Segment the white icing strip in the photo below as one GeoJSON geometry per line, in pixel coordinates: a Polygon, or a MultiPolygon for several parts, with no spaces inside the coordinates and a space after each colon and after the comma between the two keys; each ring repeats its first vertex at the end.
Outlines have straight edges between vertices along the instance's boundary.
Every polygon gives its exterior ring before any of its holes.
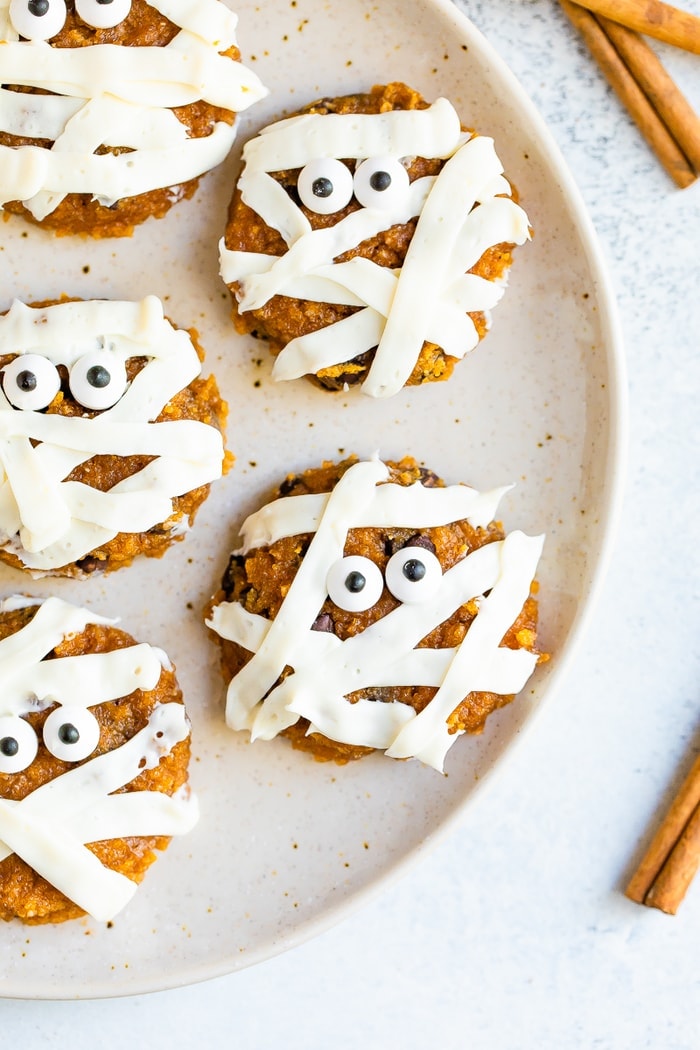
{"type": "Polygon", "coordinates": [[[0,41],[9,40],[19,40],[19,35],[14,28],[9,17],[9,1],[0,0],[0,41]]]}
{"type": "Polygon", "coordinates": [[[264,96],[265,92],[256,76],[241,63],[220,55],[189,34],[182,33],[166,46],[144,46],[130,47],[112,44],[101,44],[72,48],[55,48],[45,42],[6,42],[2,44],[2,75],[4,84],[37,87],[56,94],[88,99],[102,95],[109,95],[140,106],[179,107],[201,100],[234,112],[239,112],[264,96]]]}
{"type": "MultiPolygon", "coordinates": [[[[0,129],[5,133],[29,138],[56,139],[62,134],[66,124],[84,104],[82,100],[56,96],[41,96],[30,93],[13,91],[0,87],[0,129]]],[[[2,29],[0,25],[0,39],[2,39],[2,29]]]]}
{"type": "Polygon", "coordinates": [[[85,353],[98,349],[110,351],[123,365],[133,356],[147,360],[119,402],[90,419],[14,410],[0,389],[0,535],[27,567],[38,572],[57,568],[81,557],[120,532],[143,532],[170,518],[173,499],[220,478],[224,453],[222,437],[216,428],[192,419],[154,422],[170,400],[200,374],[201,364],[188,332],[177,330],[164,318],[162,304],[152,295],[139,302],[68,302],[40,309],[29,308],[17,301],[0,321],[0,354],[37,353],[69,368],[85,353]],[[78,482],[63,482],[75,467],[96,455],[143,456],[156,457],[142,469],[104,494],[78,482]]]}
{"type": "Polygon", "coordinates": [[[333,324],[333,342],[328,339],[328,328],[319,329],[290,341],[275,360],[272,372],[274,380],[286,380],[298,378],[309,373],[314,373],[337,364],[339,350],[352,345],[352,358],[376,346],[384,326],[384,318],[368,307],[333,324]]]}
{"type": "Polygon", "coordinates": [[[42,708],[54,703],[67,704],[89,707],[130,695],[135,689],[152,690],[158,684],[162,669],[158,651],[144,642],[109,652],[61,657],[29,664],[24,663],[15,669],[0,670],[2,685],[2,699],[0,706],[4,713],[25,713],[35,708],[35,701],[28,703],[27,697],[36,697],[42,708]]]}
{"type": "Polygon", "coordinates": [[[85,631],[88,624],[113,625],[116,621],[102,617],[54,597],[43,600],[34,600],[22,595],[14,595],[0,603],[0,614],[38,605],[33,619],[19,631],[0,640],[0,713],[21,715],[56,702],[89,706],[128,695],[136,688],[151,690],[156,685],[167,657],[158,649],[144,643],[101,654],[43,660],[66,637],[85,631]]]}
{"type": "MultiPolygon", "coordinates": [[[[131,782],[145,768],[154,768],[175,745],[189,735],[189,726],[182,704],[169,703],[155,708],[146,726],[122,746],[77,766],[39,788],[20,802],[0,801],[0,837],[5,855],[14,851],[35,870],[69,898],[98,920],[105,921],[114,917],[132,897],[138,886],[126,877],[103,866],[97,858],[71,830],[72,818],[131,782]]],[[[152,792],[135,792],[133,796],[141,801],[128,804],[139,811],[137,818],[139,827],[157,825],[158,812],[152,813],[149,805],[152,792]]],[[[192,827],[192,814],[185,806],[181,810],[182,822],[180,830],[192,827]]],[[[87,820],[90,835],[103,835],[93,818],[87,820]]],[[[176,809],[172,808],[168,820],[170,830],[175,824],[176,809]]]]}
{"type": "Polygon", "coordinates": [[[362,158],[378,155],[390,155],[398,158],[417,155],[428,158],[443,158],[452,154],[462,137],[459,117],[448,99],[440,98],[425,110],[398,110],[375,114],[305,114],[285,119],[264,129],[261,134],[247,143],[243,152],[244,162],[253,169],[269,172],[302,167],[311,158],[345,157],[362,158]]]}
{"type": "Polygon", "coordinates": [[[249,612],[239,602],[221,602],[212,609],[211,617],[205,620],[206,625],[216,632],[222,638],[236,642],[251,652],[258,651],[269,629],[271,621],[257,614],[249,612]]]}
{"type": "Polygon", "coordinates": [[[149,0],[149,4],[175,24],[196,35],[220,51],[225,50],[236,45],[236,31],[238,23],[238,16],[219,0],[149,0]]]}
{"type": "Polygon", "coordinates": [[[103,866],[99,859],[63,826],[48,822],[44,817],[25,812],[19,804],[0,799],[0,835],[3,844],[9,852],[15,853],[48,882],[99,921],[110,920],[127,905],[136,891],[138,885],[124,875],[103,866]]]}
{"type": "Polygon", "coordinates": [[[283,186],[265,172],[260,172],[256,177],[250,178],[244,173],[238,184],[243,202],[256,213],[273,217],[273,228],[277,230],[288,244],[311,232],[311,225],[307,217],[293,201],[283,186]]]}
{"type": "Polygon", "coordinates": [[[87,101],[59,96],[45,96],[0,89],[0,128],[7,133],[21,136],[54,140],[53,150],[78,152],[82,149],[92,151],[103,145],[137,148],[165,148],[187,141],[187,129],[170,109],[138,107],[115,98],[101,96],[87,101]]]}
{"type": "Polygon", "coordinates": [[[39,352],[57,363],[72,364],[78,355],[96,347],[99,340],[120,336],[148,348],[149,356],[159,357],[159,344],[168,328],[173,329],[165,319],[161,300],[152,295],[138,301],[111,300],[66,301],[45,307],[31,307],[15,299],[7,313],[0,315],[0,355],[28,352],[39,352]]]}
{"type": "Polygon", "coordinates": [[[41,197],[35,207],[31,203],[36,194],[46,191],[56,195],[50,199],[56,201],[68,193],[89,193],[102,204],[109,206],[120,199],[188,181],[218,165],[228,153],[235,137],[235,127],[219,121],[207,137],[186,140],[180,144],[167,149],[142,149],[117,155],[108,153],[99,155],[45,150],[36,146],[0,147],[0,169],[2,176],[0,187],[0,206],[12,200],[22,200],[37,220],[43,218],[46,198],[41,197]]]}
{"type": "Polygon", "coordinates": [[[422,212],[405,258],[389,316],[369,373],[363,385],[364,392],[375,397],[391,396],[405,384],[419,355],[429,327],[425,319],[424,303],[434,303],[450,280],[449,264],[461,225],[454,217],[464,215],[463,224],[469,224],[471,212],[482,184],[502,170],[491,139],[478,136],[465,144],[443,167],[437,178],[422,212]]]}
{"type": "MultiPolygon", "coordinates": [[[[7,436],[0,448],[0,463],[7,476],[13,478],[12,491],[15,503],[13,510],[18,514],[21,525],[21,535],[23,546],[30,551],[40,550],[45,538],[49,543],[69,526],[70,514],[59,492],[61,479],[51,477],[34,454],[28,438],[7,436]]],[[[0,413],[0,433],[2,418],[6,413],[0,413]]]]}
{"type": "MultiPolygon", "coordinates": [[[[513,486],[505,486],[482,492],[465,485],[455,485],[438,488],[429,488],[417,482],[409,487],[387,482],[377,486],[372,498],[358,508],[353,521],[352,528],[425,528],[442,526],[465,518],[474,527],[486,527],[493,519],[502,496],[513,486]]],[[[255,548],[268,545],[286,537],[316,531],[328,505],[329,493],[282,497],[266,505],[246,518],[241,528],[242,546],[235,553],[244,555],[255,548]]]]}
{"type": "Polygon", "coordinates": [[[325,567],[342,554],[346,534],[358,509],[371,499],[376,484],[387,477],[387,468],[378,460],[356,463],[339,481],[329,499],[322,519],[290,588],[284,603],[257,653],[230,684],[227,697],[226,719],[231,728],[243,728],[247,724],[249,714],[261,697],[274,683],[285,664],[294,664],[300,643],[311,627],[326,594],[325,567]]]}
{"type": "MultiPolygon", "coordinates": [[[[257,614],[249,612],[238,602],[221,602],[212,611],[211,618],[205,621],[208,626],[223,638],[237,643],[252,653],[259,649],[270,628],[271,621],[257,614]]],[[[341,644],[339,639],[331,632],[311,630],[305,639],[304,646],[310,655],[312,651],[321,656],[334,646],[341,644]]]]}
{"type": "Polygon", "coordinates": [[[195,826],[199,818],[199,804],[196,796],[190,793],[171,796],[158,792],[139,792],[113,794],[88,809],[77,814],[68,823],[73,834],[77,834],[82,842],[88,842],[136,836],[170,836],[186,834],[195,826]],[[147,797],[147,805],[143,804],[143,796],[147,797]]]}
{"type": "Polygon", "coordinates": [[[456,273],[465,272],[474,266],[487,249],[494,245],[496,236],[500,239],[497,243],[512,243],[520,245],[526,242],[530,236],[529,224],[526,213],[509,197],[493,197],[486,200],[470,213],[468,220],[461,225],[451,256],[450,269],[456,273]]]}
{"type": "MultiPolygon", "coordinates": [[[[25,673],[27,668],[35,666],[66,637],[84,631],[89,623],[113,625],[116,621],[101,617],[87,610],[72,605],[56,597],[51,597],[41,602],[31,622],[17,632],[0,640],[0,710],[4,714],[24,714],[34,708],[34,698],[31,694],[19,699],[13,691],[15,677],[25,673]]],[[[0,604],[0,613],[38,604],[35,600],[21,596],[13,596],[0,604]]]]}
{"type": "Polygon", "coordinates": [[[191,419],[168,420],[158,423],[122,423],[97,416],[93,419],[15,411],[11,413],[0,411],[0,438],[5,439],[18,436],[30,437],[40,441],[52,441],[63,446],[95,455],[112,455],[124,456],[144,454],[177,456],[187,462],[214,460],[220,453],[220,436],[216,430],[191,419]]]}

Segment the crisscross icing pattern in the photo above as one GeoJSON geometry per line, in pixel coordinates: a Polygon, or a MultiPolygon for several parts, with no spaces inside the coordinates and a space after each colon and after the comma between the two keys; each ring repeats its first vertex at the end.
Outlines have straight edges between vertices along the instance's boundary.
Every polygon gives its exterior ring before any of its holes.
{"type": "MultiPolygon", "coordinates": [[[[37,575],[70,564],[121,532],[140,532],[167,521],[173,510],[174,498],[221,477],[224,451],[221,433],[213,426],[190,419],[154,422],[171,399],[201,373],[201,361],[187,331],[175,329],[164,316],[161,301],[152,295],[138,302],[120,301],[66,302],[43,308],[31,308],[16,300],[0,321],[0,356],[35,353],[69,369],[79,357],[96,350],[106,351],[120,364],[137,357],[148,359],[116,405],[89,418],[14,409],[0,388],[0,542],[37,575]],[[103,493],[81,482],[64,480],[75,467],[97,455],[154,457],[145,467],[103,493]]],[[[185,528],[188,524],[179,522],[174,527],[185,528]]]]}
{"type": "Polygon", "coordinates": [[[427,109],[369,114],[305,114],[271,125],[243,148],[244,167],[239,182],[242,200],[285,240],[288,251],[278,256],[229,249],[220,241],[220,269],[224,282],[235,287],[240,311],[257,310],[276,295],[355,307],[354,313],[325,327],[290,340],[275,359],[273,377],[286,381],[349,361],[376,346],[376,353],[362,388],[365,394],[382,398],[396,393],[408,380],[426,340],[441,346],[448,355],[461,359],[480,339],[469,312],[489,313],[502,296],[504,285],[469,272],[488,248],[503,243],[521,244],[530,237],[526,213],[514,202],[491,138],[463,134],[456,111],[446,99],[439,99],[427,109]],[[376,154],[404,161],[415,156],[446,160],[438,175],[415,179],[404,199],[385,208],[367,206],[351,212],[332,226],[314,230],[303,212],[270,173],[298,168],[320,158],[363,160],[376,154]],[[360,256],[338,264],[335,259],[383,231],[417,217],[418,222],[401,269],[390,270],[360,256]]]}
{"type": "Polygon", "coordinates": [[[270,621],[231,601],[217,604],[208,623],[221,637],[234,641],[254,655],[228,685],[226,717],[231,728],[249,730],[253,738],[269,739],[304,716],[311,729],[341,742],[378,748],[395,758],[416,757],[441,771],[447,751],[459,733],[450,732],[446,719],[470,691],[491,691],[508,696],[521,690],[535,667],[537,656],[525,649],[510,650],[500,644],[527,599],[544,541],[514,530],[504,540],[485,544],[443,573],[438,589],[425,602],[402,604],[362,632],[342,641],[331,634],[312,631],[312,626],[328,594],[326,580],[330,566],[342,556],[349,528],[389,527],[419,529],[466,519],[474,526],[485,526],[493,517],[504,488],[483,494],[462,484],[434,490],[417,484],[408,488],[387,481],[388,468],[377,458],[350,466],[330,495],[281,497],[247,520],[242,529],[244,544],[239,554],[289,535],[312,533],[312,539],[275,619],[270,621]],[[346,701],[346,695],[358,690],[401,685],[435,686],[437,694],[419,714],[403,702],[346,701]],[[471,598],[477,601],[478,614],[456,649],[431,649],[418,644],[471,598]],[[294,669],[283,680],[279,678],[286,667],[294,669]]]}
{"type": "Polygon", "coordinates": [[[189,181],[219,164],[229,152],[236,134],[235,124],[218,119],[207,136],[192,138],[172,109],[201,100],[235,113],[247,108],[268,93],[252,71],[221,53],[235,46],[237,18],[220,0],[153,0],[152,6],[181,28],[166,47],[102,44],[54,49],[49,43],[20,40],[9,17],[9,0],[0,0],[0,84],[41,89],[41,94],[0,89],[0,131],[26,139],[48,139],[53,145],[0,145],[0,205],[19,199],[38,221],[50,214],[69,193],[89,194],[106,207],[121,199],[189,181]],[[102,147],[118,147],[128,152],[96,152],[102,147]]]}
{"type": "MultiPolygon", "coordinates": [[[[0,799],[0,861],[14,853],[77,905],[100,921],[113,918],[135,894],[137,883],[104,865],[84,844],[125,836],[171,836],[188,832],[198,820],[198,803],[187,787],[172,796],[149,790],[112,794],[135,779],[144,769],[153,769],[190,731],[183,704],[173,702],[156,705],[146,726],[120,747],[83,762],[36,789],[20,801],[0,799]]],[[[82,631],[90,623],[109,624],[113,622],[53,597],[41,603],[31,623],[0,642],[0,714],[20,715],[58,702],[94,706],[141,689],[153,689],[168,661],[164,653],[143,643],[112,652],[44,660],[45,656],[67,635],[82,631]]],[[[20,595],[0,603],[2,612],[28,604],[20,595]]]]}

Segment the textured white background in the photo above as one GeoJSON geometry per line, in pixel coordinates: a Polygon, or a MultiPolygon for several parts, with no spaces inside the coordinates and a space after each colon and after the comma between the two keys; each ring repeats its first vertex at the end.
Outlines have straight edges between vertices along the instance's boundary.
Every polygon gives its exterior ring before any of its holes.
{"type": "MultiPolygon", "coordinates": [[[[609,572],[594,617],[567,679],[529,734],[466,813],[459,827],[413,870],[340,925],[311,942],[254,968],[195,987],[128,999],[80,1003],[0,1002],[0,1047],[166,1047],[213,1046],[309,1048],[460,1047],[494,1050],[600,1048],[615,1050],[698,1050],[700,1038],[700,879],[674,918],[630,904],[620,892],[653,826],[700,745],[698,641],[698,394],[700,390],[700,184],[679,192],[664,175],[553,0],[458,0],[457,6],[484,32],[539,107],[577,180],[598,232],[619,304],[627,351],[630,401],[630,454],[621,527],[609,572]]],[[[657,46],[668,68],[700,110],[700,59],[657,46]]],[[[700,13],[698,0],[685,0],[685,7],[700,13]]]]}

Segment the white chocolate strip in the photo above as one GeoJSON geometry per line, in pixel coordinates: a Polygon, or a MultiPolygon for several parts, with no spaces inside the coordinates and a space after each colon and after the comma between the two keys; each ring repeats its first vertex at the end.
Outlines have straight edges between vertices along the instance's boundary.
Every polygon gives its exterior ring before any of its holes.
{"type": "MultiPolygon", "coordinates": [[[[377,485],[372,498],[361,508],[357,508],[352,528],[430,528],[465,519],[474,527],[484,527],[492,521],[501,498],[513,486],[505,486],[482,492],[465,485],[455,485],[438,488],[429,488],[417,482],[409,487],[388,482],[377,485]]],[[[316,531],[328,505],[330,493],[281,497],[266,505],[246,518],[241,528],[242,545],[236,554],[245,554],[255,548],[273,543],[285,537],[316,531]]]]}
{"type": "Polygon", "coordinates": [[[440,98],[425,110],[392,111],[376,114],[305,114],[280,121],[266,128],[255,138],[246,143],[243,152],[244,163],[253,171],[271,172],[302,167],[312,158],[367,158],[375,155],[441,157],[449,156],[464,138],[457,113],[447,99],[440,98]]]}

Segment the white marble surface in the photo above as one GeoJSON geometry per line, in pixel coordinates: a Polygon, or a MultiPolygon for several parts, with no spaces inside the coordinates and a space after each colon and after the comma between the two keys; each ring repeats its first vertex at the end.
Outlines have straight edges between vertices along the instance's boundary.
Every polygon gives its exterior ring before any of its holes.
{"type": "MultiPolygon", "coordinates": [[[[0,1001],[0,1046],[33,1049],[48,1046],[213,1046],[316,1048],[442,1047],[642,1050],[696,1050],[700,1043],[700,879],[674,918],[629,903],[620,891],[661,811],[700,745],[700,675],[697,633],[698,410],[700,329],[700,183],[681,193],[669,182],[552,0],[458,0],[458,5],[488,37],[539,107],[574,174],[597,229],[619,302],[629,360],[630,454],[621,528],[599,604],[569,676],[530,733],[465,815],[459,827],[426,859],[343,923],[311,942],[254,968],[195,987],[128,999],[77,1003],[0,1001]]],[[[658,46],[666,65],[700,110],[700,59],[658,46]]],[[[684,5],[700,13],[697,0],[684,5]]]]}

